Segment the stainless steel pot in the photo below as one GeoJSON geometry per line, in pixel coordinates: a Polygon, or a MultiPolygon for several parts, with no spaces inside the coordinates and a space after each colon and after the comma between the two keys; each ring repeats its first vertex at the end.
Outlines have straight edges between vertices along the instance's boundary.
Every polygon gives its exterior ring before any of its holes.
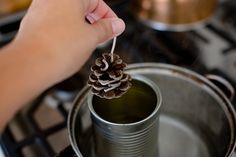
{"type": "MultiPolygon", "coordinates": [[[[228,157],[232,156],[236,142],[235,128],[236,130],[236,115],[231,103],[224,93],[216,86],[206,78],[198,74],[186,69],[170,65],[151,63],[131,64],[127,69],[127,73],[142,75],[158,84],[159,87],[162,94],[163,101],[159,124],[158,143],[159,157],[228,157]]],[[[94,150],[95,147],[90,114],[87,103],[87,99],[89,88],[85,87],[78,96],[70,113],[68,121],[68,127],[71,144],[75,153],[80,157],[96,157],[94,150]]]]}
{"type": "Polygon", "coordinates": [[[198,28],[203,26],[215,12],[217,9],[218,4],[218,0],[136,0],[131,2],[131,10],[135,16],[145,24],[150,27],[157,30],[185,31],[198,28]]]}

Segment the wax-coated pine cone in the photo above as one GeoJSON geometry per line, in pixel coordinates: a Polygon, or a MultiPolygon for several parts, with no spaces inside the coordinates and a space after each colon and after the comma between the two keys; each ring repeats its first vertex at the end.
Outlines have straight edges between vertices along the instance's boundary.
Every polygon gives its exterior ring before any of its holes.
{"type": "Polygon", "coordinates": [[[95,64],[91,68],[92,73],[90,74],[89,78],[88,85],[92,87],[92,92],[99,97],[108,99],[117,98],[124,94],[130,87],[131,83],[130,84],[131,79],[130,75],[124,73],[124,69],[126,65],[120,58],[117,54],[113,54],[113,61],[112,58],[111,53],[106,53],[102,54],[102,57],[96,59],[95,64]]]}

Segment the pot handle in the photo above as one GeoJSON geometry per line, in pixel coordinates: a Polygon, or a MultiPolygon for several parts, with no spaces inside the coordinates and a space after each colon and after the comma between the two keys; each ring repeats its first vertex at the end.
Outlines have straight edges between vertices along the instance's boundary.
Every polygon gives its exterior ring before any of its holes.
{"type": "Polygon", "coordinates": [[[77,156],[74,151],[72,147],[70,145],[68,146],[58,154],[54,157],[77,157],[77,156]]]}
{"type": "Polygon", "coordinates": [[[229,81],[224,78],[220,76],[211,74],[208,74],[204,76],[209,80],[224,92],[225,95],[232,101],[234,97],[235,93],[234,87],[229,83],[229,81]]]}

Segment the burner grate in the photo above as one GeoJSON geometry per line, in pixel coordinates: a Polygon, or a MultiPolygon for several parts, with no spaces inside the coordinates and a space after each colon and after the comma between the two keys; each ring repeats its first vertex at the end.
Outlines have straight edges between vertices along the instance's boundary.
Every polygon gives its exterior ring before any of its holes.
{"type": "MultiPolygon", "coordinates": [[[[41,156],[50,157],[55,155],[55,150],[53,150],[52,146],[48,141],[47,139],[52,135],[66,128],[67,115],[68,113],[61,102],[59,102],[57,111],[64,117],[64,121],[54,125],[46,129],[41,129],[38,124],[35,120],[34,116],[39,107],[42,105],[45,97],[48,93],[46,92],[35,101],[31,105],[29,109],[27,111],[24,116],[27,117],[27,123],[30,127],[31,131],[32,132],[30,136],[19,141],[15,141],[13,133],[12,130],[8,127],[4,133],[1,138],[1,144],[4,150],[4,152],[7,152],[8,156],[15,157],[19,157],[28,156],[27,147],[30,147],[28,148],[34,155],[39,154],[36,156],[41,156]]],[[[60,142],[60,140],[59,140],[55,142],[60,142]]]]}

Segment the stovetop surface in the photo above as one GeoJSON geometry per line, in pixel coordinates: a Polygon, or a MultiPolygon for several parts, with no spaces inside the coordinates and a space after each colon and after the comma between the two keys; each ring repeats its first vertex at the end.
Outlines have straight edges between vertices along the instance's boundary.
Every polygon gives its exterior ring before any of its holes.
{"type": "MultiPolygon", "coordinates": [[[[183,32],[166,32],[154,30],[142,24],[129,13],[128,1],[123,1],[113,6],[118,15],[124,19],[127,26],[126,30],[118,39],[115,52],[119,54],[124,61],[129,64],[133,63],[152,62],[172,64],[190,69],[201,74],[215,74],[225,77],[236,89],[236,14],[234,14],[236,4],[234,0],[222,3],[218,11],[208,24],[201,29],[183,32]]],[[[89,70],[91,65],[98,56],[105,52],[109,52],[111,47],[111,42],[99,46],[95,51],[91,57],[79,72],[72,77],[49,89],[19,112],[13,120],[9,124],[2,136],[0,142],[6,155],[14,157],[35,156],[41,156],[50,157],[59,152],[69,144],[66,126],[67,115],[73,103],[74,98],[87,82],[89,70]]],[[[0,21],[0,45],[4,45],[12,39],[17,31],[20,20],[24,12],[17,15],[0,21]]],[[[233,104],[236,104],[234,98],[233,104]]]]}

